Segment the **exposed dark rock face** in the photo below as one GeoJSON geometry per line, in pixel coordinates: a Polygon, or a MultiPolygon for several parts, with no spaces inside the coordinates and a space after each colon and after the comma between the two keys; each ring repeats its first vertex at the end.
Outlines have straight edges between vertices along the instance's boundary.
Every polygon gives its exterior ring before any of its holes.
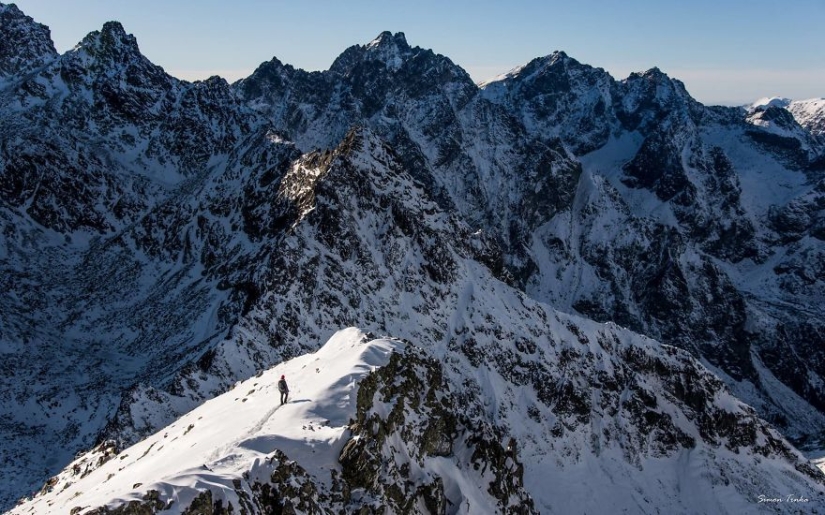
{"type": "Polygon", "coordinates": [[[674,144],[671,137],[665,134],[655,133],[646,139],[633,159],[624,166],[624,170],[628,177],[625,181],[626,186],[649,189],[654,192],[659,199],[665,202],[673,200],[678,195],[682,196],[676,203],[690,204],[695,193],[682,167],[681,152],[674,144]]]}
{"type": "Polygon", "coordinates": [[[3,36],[0,42],[0,91],[3,87],[2,80],[8,77],[19,76],[32,71],[58,56],[52,41],[49,28],[44,25],[35,22],[31,17],[27,16],[13,4],[0,5],[0,32],[3,36]]]}
{"type": "Polygon", "coordinates": [[[372,512],[377,513],[388,507],[399,513],[417,513],[416,506],[426,506],[427,513],[444,514],[456,508],[445,494],[444,483],[451,478],[435,476],[428,484],[411,476],[411,464],[421,467],[429,457],[447,457],[458,460],[457,456],[470,456],[470,462],[456,464],[459,468],[478,472],[478,483],[497,503],[497,509],[509,513],[535,513],[533,503],[523,486],[523,469],[513,442],[507,450],[501,445],[502,434],[486,424],[467,418],[467,409],[453,393],[439,362],[420,352],[411,350],[406,353],[393,355],[389,364],[367,378],[359,389],[357,418],[352,428],[354,438],[344,447],[341,455],[342,477],[348,487],[344,500],[350,502],[355,490],[362,505],[371,506],[372,512]],[[397,449],[395,442],[405,442],[405,448],[397,449]]]}

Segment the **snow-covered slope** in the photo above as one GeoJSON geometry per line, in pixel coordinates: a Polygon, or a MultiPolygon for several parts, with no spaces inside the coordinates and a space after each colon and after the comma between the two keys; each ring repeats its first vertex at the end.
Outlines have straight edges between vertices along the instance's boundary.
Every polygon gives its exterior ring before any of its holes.
{"type": "Polygon", "coordinates": [[[791,113],[799,124],[810,131],[811,133],[820,138],[825,138],[825,98],[817,98],[813,99],[792,101],[786,107],[791,113]]]}
{"type": "MultiPolygon", "coordinates": [[[[190,84],[171,78],[141,55],[135,39],[116,23],[109,23],[62,56],[49,56],[6,81],[0,94],[0,287],[0,370],[0,422],[2,489],[5,506],[72,462],[74,453],[108,440],[126,447],[154,434],[209,399],[264,370],[314,351],[344,326],[411,341],[406,358],[442,376],[433,386],[393,393],[391,377],[408,374],[399,362],[381,369],[390,374],[368,388],[426,409],[399,422],[374,404],[360,407],[351,431],[376,447],[353,446],[338,458],[368,465],[370,473],[347,477],[372,504],[421,494],[424,503],[466,496],[477,478],[458,485],[434,479],[458,463],[503,463],[512,437],[525,470],[524,483],[486,475],[496,493],[482,502],[511,502],[545,512],[588,505],[594,490],[559,481],[559,487],[575,493],[568,502],[535,478],[587,470],[622,509],[652,511],[662,505],[675,512],[741,509],[763,490],[819,493],[823,479],[789,445],[686,354],[615,326],[623,326],[689,350],[789,436],[812,436],[822,429],[822,180],[816,164],[817,141],[790,118],[763,109],[759,119],[788,129],[780,135],[739,109],[707,108],[690,99],[682,85],[655,69],[619,81],[558,53],[480,89],[448,58],[407,44],[403,34],[384,33],[369,44],[348,48],[327,72],[306,73],[272,59],[249,78],[231,87],[219,78],[190,84]],[[469,417],[454,424],[492,454],[469,456],[432,443],[427,422],[438,408],[426,402],[429,391],[469,417]],[[404,454],[443,459],[408,485],[404,454]],[[695,469],[703,490],[720,491],[701,499],[680,488],[695,469]],[[363,421],[373,416],[389,439],[373,441],[363,421]],[[562,311],[613,323],[602,325],[562,311]]],[[[15,30],[38,41],[43,28],[19,15],[15,30]]],[[[467,449],[467,440],[455,438],[448,448],[467,449]]]]}
{"type": "Polygon", "coordinates": [[[521,486],[521,476],[506,468],[519,466],[512,452],[508,463],[484,459],[488,452],[507,454],[488,429],[470,432],[459,422],[458,406],[448,404],[449,388],[446,384],[429,384],[442,374],[432,362],[399,340],[371,339],[353,327],[335,333],[318,351],[298,357],[237,384],[225,394],[211,400],[136,445],[119,452],[108,441],[74,461],[64,473],[52,479],[34,499],[15,508],[9,513],[102,513],[137,505],[158,508],[169,514],[184,513],[198,505],[260,513],[291,507],[301,512],[356,511],[363,506],[386,507],[394,504],[420,512],[450,503],[456,513],[492,513],[508,506],[511,511],[531,512],[532,504],[521,486]],[[391,483],[389,477],[378,477],[370,467],[391,447],[395,466],[412,486],[391,483]],[[279,405],[277,381],[284,374],[290,382],[290,402],[279,405]],[[389,363],[392,352],[400,353],[391,366],[392,375],[368,376],[389,363]],[[402,389],[401,400],[390,398],[387,388],[402,389]],[[397,382],[402,373],[411,374],[412,384],[397,382]],[[423,428],[419,443],[408,431],[423,428]],[[388,449],[375,449],[382,439],[388,449]],[[407,394],[414,402],[404,406],[407,394]],[[383,492],[392,485],[398,492],[383,492]]]}
{"type": "Polygon", "coordinates": [[[51,481],[46,491],[32,502],[18,507],[11,513],[83,513],[85,509],[147,500],[145,492],[156,491],[153,500],[172,507],[167,513],[183,513],[203,491],[209,491],[213,502],[238,508],[255,495],[251,486],[256,482],[266,482],[279,467],[287,467],[286,459],[272,457],[276,451],[283,453],[319,481],[326,481],[328,492],[334,477],[329,474],[340,469],[337,459],[347,440],[349,422],[355,417],[358,385],[366,375],[388,362],[390,353],[404,346],[400,341],[382,340],[365,341],[364,335],[356,330],[345,330],[335,335],[317,352],[301,356],[237,384],[225,394],[209,401],[136,445],[115,454],[105,442],[98,451],[81,457],[70,465],[65,473],[51,481]],[[285,374],[291,387],[289,404],[280,405],[277,382],[285,374]]]}
{"type": "Polygon", "coordinates": [[[340,330],[319,351],[295,358],[240,383],[137,444],[120,452],[108,441],[78,458],[33,497],[9,513],[130,513],[142,507],[173,514],[213,508],[261,513],[282,509],[316,513],[388,508],[409,513],[584,513],[613,511],[687,513],[753,513],[760,495],[795,496],[815,510],[825,497],[823,478],[747,408],[733,398],[685,354],[609,326],[603,327],[557,316],[547,325],[558,342],[537,342],[538,355],[559,352],[570,368],[587,370],[592,390],[580,389],[579,379],[569,378],[564,390],[542,392],[537,385],[516,388],[501,368],[468,375],[467,356],[441,348],[441,360],[398,340],[371,339],[356,329],[340,330]],[[276,383],[283,373],[291,384],[291,402],[279,406],[276,383]],[[554,397],[552,414],[531,398],[536,394],[554,397]],[[490,425],[485,412],[492,408],[508,432],[490,425]],[[548,448],[543,432],[556,443],[548,448]],[[585,354],[574,350],[584,344],[585,354]]]}
{"type": "Polygon", "coordinates": [[[825,98],[816,98],[801,100],[792,100],[787,98],[777,97],[766,97],[756,101],[748,107],[748,111],[764,110],[769,107],[774,107],[786,109],[793,115],[795,120],[803,127],[807,129],[816,135],[821,135],[823,128],[823,119],[825,119],[825,98]]]}

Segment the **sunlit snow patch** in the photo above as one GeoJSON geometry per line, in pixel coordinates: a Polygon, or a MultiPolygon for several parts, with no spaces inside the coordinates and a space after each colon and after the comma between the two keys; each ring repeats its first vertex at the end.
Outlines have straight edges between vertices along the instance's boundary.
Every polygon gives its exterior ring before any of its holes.
{"type": "Polygon", "coordinates": [[[355,416],[358,382],[371,371],[386,364],[392,352],[404,345],[401,341],[382,339],[369,340],[359,329],[350,328],[338,332],[316,353],[301,356],[237,384],[232,390],[207,402],[149,438],[120,453],[86,475],[79,465],[87,463],[82,457],[54,480],[50,490],[17,507],[10,513],[83,513],[88,509],[142,500],[148,491],[156,490],[162,503],[173,501],[167,514],[172,515],[185,510],[200,491],[212,490],[212,499],[239,506],[238,498],[233,482],[248,473],[264,476],[270,454],[279,449],[302,467],[320,483],[330,483],[331,471],[340,469],[337,458],[348,437],[347,423],[355,416]],[[281,407],[277,385],[280,376],[284,374],[291,390],[289,402],[281,407]]]}
{"type": "Polygon", "coordinates": [[[825,449],[824,449],[814,454],[816,455],[810,461],[825,473],[825,449]]]}

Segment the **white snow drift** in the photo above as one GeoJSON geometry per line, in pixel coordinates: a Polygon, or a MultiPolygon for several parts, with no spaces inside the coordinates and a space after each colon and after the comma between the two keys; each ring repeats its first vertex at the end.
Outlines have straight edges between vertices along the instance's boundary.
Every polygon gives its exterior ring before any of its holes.
{"type": "MultiPolygon", "coordinates": [[[[66,514],[76,507],[83,507],[80,513],[105,505],[118,505],[135,500],[140,501],[148,490],[156,490],[165,502],[174,500],[168,515],[180,514],[202,490],[211,489],[213,500],[240,506],[232,481],[247,472],[264,480],[271,472],[266,457],[278,448],[297,462],[319,481],[330,480],[330,469],[340,469],[337,459],[347,438],[347,425],[355,414],[358,383],[369,372],[385,364],[393,351],[403,345],[400,341],[384,339],[366,341],[362,331],[351,328],[337,332],[318,352],[293,359],[236,385],[232,390],[207,402],[147,439],[125,450],[83,477],[84,468],[93,456],[84,455],[66,469],[51,486],[52,490],[12,509],[11,514],[66,514]],[[277,382],[284,374],[291,389],[289,403],[280,406],[277,382]]],[[[97,454],[106,454],[102,448],[97,454]]]]}

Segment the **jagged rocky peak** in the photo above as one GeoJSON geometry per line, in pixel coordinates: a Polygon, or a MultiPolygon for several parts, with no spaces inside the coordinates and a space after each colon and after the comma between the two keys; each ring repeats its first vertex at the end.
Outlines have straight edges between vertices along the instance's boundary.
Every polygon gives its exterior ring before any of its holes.
{"type": "Polygon", "coordinates": [[[528,77],[534,74],[542,74],[550,72],[554,72],[558,73],[561,70],[565,70],[569,67],[576,67],[583,66],[590,68],[589,66],[583,65],[575,59],[570,57],[565,51],[555,51],[552,53],[542,57],[535,58],[526,65],[516,70],[513,76],[528,77]]]}
{"type": "MultiPolygon", "coordinates": [[[[592,96],[592,91],[607,91],[614,80],[602,69],[583,64],[569,56],[563,51],[556,51],[551,54],[533,59],[526,65],[510,72],[497,82],[504,83],[515,83],[520,95],[527,100],[566,95],[577,97],[592,96]]],[[[484,87],[490,87],[496,83],[492,82],[484,87]]]]}
{"type": "Polygon", "coordinates": [[[205,79],[194,81],[200,83],[207,89],[212,90],[217,90],[229,92],[230,90],[230,85],[225,78],[218,75],[213,75],[205,79]]]}
{"type": "Polygon", "coordinates": [[[572,61],[579,64],[575,59],[570,58],[566,52],[562,50],[557,50],[552,53],[548,56],[545,57],[552,62],[572,61]]]}
{"type": "Polygon", "coordinates": [[[276,111],[280,109],[286,93],[290,88],[295,87],[295,81],[310,80],[303,86],[296,86],[308,94],[312,92],[325,89],[323,83],[323,72],[307,72],[280,61],[276,56],[271,59],[259,65],[251,75],[236,82],[232,86],[244,99],[249,100],[254,108],[265,111],[270,107],[276,111]]]}
{"type": "Polygon", "coordinates": [[[263,64],[249,77],[233,85],[245,102],[256,111],[267,114],[275,127],[290,135],[299,147],[306,150],[317,148],[333,149],[352,126],[359,124],[372,126],[367,120],[387,109],[382,119],[393,125],[397,125],[399,112],[432,112],[435,117],[464,105],[479,91],[467,72],[442,55],[417,47],[410,47],[403,34],[385,32],[368,44],[351,46],[338,57],[327,71],[309,72],[286,65],[275,59],[263,64]]]}
{"type": "Polygon", "coordinates": [[[481,86],[483,98],[505,106],[517,116],[521,117],[525,126],[531,128],[545,140],[561,139],[574,154],[580,155],[600,147],[606,142],[615,118],[613,112],[615,81],[605,70],[580,63],[561,50],[545,56],[534,59],[527,64],[481,86]]]}
{"type": "Polygon", "coordinates": [[[643,72],[635,72],[622,82],[627,88],[626,93],[629,97],[640,96],[645,99],[656,102],[662,107],[666,106],[675,107],[677,103],[696,102],[689,94],[681,81],[671,78],[657,67],[653,67],[643,72]]]}
{"type": "Polygon", "coordinates": [[[365,45],[354,45],[346,49],[332,64],[329,71],[338,74],[346,76],[358,71],[358,68],[366,63],[380,63],[386,70],[398,70],[419,48],[411,48],[403,32],[393,34],[387,30],[365,45]]]}
{"type": "Polygon", "coordinates": [[[618,114],[626,130],[639,130],[644,133],[661,126],[663,122],[669,125],[675,125],[684,129],[693,125],[692,119],[698,119],[704,110],[702,104],[692,98],[681,81],[671,78],[656,66],[644,72],[634,73],[619,83],[620,108],[618,114]]]}
{"type": "MultiPolygon", "coordinates": [[[[90,90],[94,101],[89,107],[92,116],[105,117],[99,108],[103,107],[131,122],[140,121],[147,114],[158,115],[157,103],[180,83],[143,55],[134,36],[127,33],[119,22],[111,21],[105,23],[100,31],[91,32],[72,50],[64,54],[59,60],[59,76],[73,91],[90,90]]],[[[83,95],[72,99],[82,101],[83,95]]]]}
{"type": "Polygon", "coordinates": [[[591,85],[595,85],[595,78],[611,78],[602,68],[597,68],[584,64],[569,56],[566,52],[559,50],[545,56],[535,58],[525,65],[517,67],[510,71],[490,81],[481,84],[482,89],[493,89],[503,86],[528,83],[533,85],[533,94],[548,93],[554,93],[558,91],[560,86],[565,90],[569,90],[569,83],[572,78],[577,77],[591,75],[593,78],[587,82],[591,85]]]}
{"type": "Polygon", "coordinates": [[[203,110],[218,109],[222,107],[226,104],[236,104],[238,101],[230,85],[225,78],[217,75],[213,75],[205,79],[195,81],[191,83],[183,82],[182,89],[187,92],[196,95],[198,107],[203,110]]]}
{"type": "Polygon", "coordinates": [[[399,69],[405,60],[412,54],[413,50],[409,45],[403,32],[399,32],[393,35],[390,31],[385,31],[369,43],[363,46],[364,54],[364,58],[370,60],[375,60],[383,62],[387,68],[395,70],[399,69]]]}
{"type": "Polygon", "coordinates": [[[330,72],[362,79],[365,69],[374,72],[377,63],[383,71],[392,71],[408,82],[415,82],[416,75],[427,81],[439,84],[456,81],[467,83],[475,90],[475,85],[467,72],[446,57],[431,50],[410,46],[403,32],[394,33],[386,31],[365,45],[352,46],[339,56],[330,68],[330,72]],[[436,71],[439,76],[431,76],[428,71],[436,71]]]}
{"type": "Polygon", "coordinates": [[[403,32],[395,35],[386,30],[366,45],[354,45],[345,50],[333,63],[330,69],[331,72],[346,75],[352,72],[355,67],[364,62],[381,62],[386,69],[398,70],[412,53],[412,49],[407,42],[403,32]]]}
{"type": "Polygon", "coordinates": [[[145,59],[141,53],[136,39],[133,35],[126,32],[120,22],[110,21],[105,23],[100,31],[91,32],[78,44],[75,50],[84,52],[93,57],[109,60],[115,63],[126,63],[130,60],[139,57],[145,59]]]}
{"type": "Polygon", "coordinates": [[[141,53],[136,37],[127,33],[118,21],[109,21],[104,24],[101,30],[91,32],[70,51],[65,53],[59,60],[61,77],[72,86],[93,89],[98,95],[97,101],[102,101],[118,112],[124,108],[137,114],[144,108],[150,97],[156,100],[164,95],[180,81],[171,77],[159,66],[153,63],[141,53]],[[136,103],[126,97],[140,97],[136,103]]]}
{"type": "Polygon", "coordinates": [[[633,72],[622,82],[629,88],[629,92],[636,90],[641,90],[651,94],[655,93],[655,95],[661,98],[669,98],[672,94],[687,95],[687,92],[682,82],[672,78],[655,66],[643,72],[633,72]]]}
{"type": "Polygon", "coordinates": [[[365,46],[368,49],[372,49],[393,48],[400,51],[406,51],[411,49],[403,32],[398,32],[394,34],[389,31],[384,31],[373,40],[365,46]]]}
{"type": "Polygon", "coordinates": [[[24,13],[14,4],[0,4],[0,78],[30,71],[58,56],[48,27],[35,21],[24,13]]]}
{"type": "Polygon", "coordinates": [[[267,82],[273,87],[281,87],[289,80],[289,76],[296,70],[290,65],[284,63],[274,56],[273,58],[259,65],[249,77],[240,80],[235,84],[240,86],[248,95],[254,96],[263,93],[254,88],[260,88],[261,82],[267,82]]]}

